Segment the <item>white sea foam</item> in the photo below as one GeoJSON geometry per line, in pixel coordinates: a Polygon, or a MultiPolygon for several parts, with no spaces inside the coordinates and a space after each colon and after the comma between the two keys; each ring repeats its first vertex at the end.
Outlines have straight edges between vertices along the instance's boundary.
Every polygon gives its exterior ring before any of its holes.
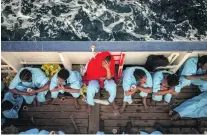
{"type": "MultiPolygon", "coordinates": [[[[101,24],[103,32],[107,33],[113,37],[114,30],[115,26],[119,26],[118,31],[121,31],[136,38],[142,38],[146,40],[156,40],[152,36],[153,24],[157,26],[157,35],[169,34],[166,27],[156,20],[157,14],[150,9],[149,5],[139,1],[140,0],[119,1],[121,0],[109,0],[107,1],[124,8],[130,6],[130,10],[120,12],[108,7],[108,3],[103,3],[99,4],[94,1],[96,0],[34,0],[32,4],[31,11],[26,14],[22,13],[23,0],[10,0],[10,3],[7,3],[6,0],[2,0],[1,8],[3,21],[2,26],[8,30],[13,31],[17,29],[16,27],[18,23],[18,28],[25,30],[24,37],[22,37],[22,41],[26,36],[30,40],[34,40],[38,39],[41,35],[41,31],[46,32],[48,37],[45,36],[45,39],[50,38],[56,38],[60,35],[60,31],[69,32],[75,34],[78,38],[83,39],[81,38],[94,39],[90,35],[90,31],[85,31],[83,27],[85,22],[81,19],[85,19],[83,18],[75,19],[78,14],[79,16],[80,11],[86,14],[90,21],[86,23],[93,23],[93,21],[99,21],[101,24]],[[63,7],[65,9],[59,9],[62,11],[68,11],[66,12],[62,12],[57,15],[53,13],[58,5],[63,7]],[[10,7],[13,13],[8,13],[5,11],[6,7],[10,7]],[[136,19],[137,16],[141,16],[142,20],[136,19]],[[40,27],[40,24],[44,25],[43,31],[40,27]],[[143,23],[145,22],[144,26],[137,23],[143,23]],[[43,10],[45,10],[44,13],[38,12],[43,10]],[[43,8],[50,8],[49,10],[43,8]],[[110,24],[106,23],[110,21],[110,24]]],[[[167,15],[163,15],[161,18],[164,22],[169,23],[175,23],[175,29],[171,31],[172,35],[172,40],[176,41],[197,40],[199,39],[194,35],[198,35],[198,30],[190,24],[189,20],[184,20],[183,22],[176,24],[176,20],[168,17],[167,15]]],[[[207,35],[200,35],[200,40],[207,40],[207,35]]],[[[161,1],[155,0],[149,0],[149,3],[158,3],[161,1]]],[[[96,40],[104,40],[99,34],[96,40]]],[[[197,2],[194,6],[200,6],[197,2]]],[[[162,37],[158,40],[162,40],[165,38],[162,37]]],[[[116,40],[113,38],[111,38],[111,40],[116,40]]]]}

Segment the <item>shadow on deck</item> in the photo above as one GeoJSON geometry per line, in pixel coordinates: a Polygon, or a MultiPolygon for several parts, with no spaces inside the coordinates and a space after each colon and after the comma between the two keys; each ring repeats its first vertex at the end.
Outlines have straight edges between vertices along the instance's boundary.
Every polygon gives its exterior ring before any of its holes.
{"type": "MultiPolygon", "coordinates": [[[[150,113],[146,113],[141,102],[141,97],[137,93],[133,97],[133,104],[127,106],[124,113],[119,116],[115,116],[112,109],[112,106],[108,106],[100,105],[96,106],[93,110],[95,110],[91,116],[90,116],[85,112],[86,108],[86,104],[79,98],[79,103],[81,104],[81,108],[78,112],[73,104],[73,99],[69,96],[66,97],[65,101],[61,101],[61,99],[55,99],[52,104],[46,103],[39,107],[35,107],[29,106],[27,111],[21,110],[19,114],[20,119],[9,121],[14,125],[22,131],[28,130],[32,128],[36,128],[48,130],[60,130],[68,134],[75,133],[75,129],[70,118],[71,115],[74,114],[75,121],[79,129],[81,134],[92,133],[96,133],[98,129],[99,118],[104,120],[105,128],[105,133],[112,133],[112,129],[117,129],[118,133],[121,127],[124,127],[129,120],[132,122],[133,126],[131,133],[138,133],[139,130],[150,132],[155,130],[153,127],[155,122],[158,122],[166,128],[172,133],[195,133],[194,129],[197,124],[197,119],[184,119],[175,121],[171,121],[168,116],[169,108],[161,102],[156,104],[156,107],[150,107],[150,113]],[[32,123],[31,117],[34,119],[32,123]]],[[[173,97],[173,106],[177,106],[184,101],[199,94],[199,90],[195,87],[189,87],[182,89],[182,91],[177,97],[173,97]]],[[[123,98],[123,90],[119,85],[117,92],[116,102],[121,105],[123,98]]],[[[101,94],[100,95],[101,99],[108,99],[108,94],[105,90],[101,90],[101,94]]],[[[207,129],[207,120],[202,120],[203,131],[207,129]]],[[[147,100],[150,101],[151,97],[150,95],[147,100]]]]}

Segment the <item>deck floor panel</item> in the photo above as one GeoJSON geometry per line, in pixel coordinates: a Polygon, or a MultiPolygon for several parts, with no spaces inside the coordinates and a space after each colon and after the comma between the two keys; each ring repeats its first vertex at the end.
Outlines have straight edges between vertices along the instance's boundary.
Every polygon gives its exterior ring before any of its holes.
{"type": "MultiPolygon", "coordinates": [[[[168,116],[169,108],[167,105],[162,102],[157,102],[155,107],[149,106],[150,113],[146,113],[142,104],[141,98],[137,93],[133,98],[133,103],[127,106],[124,113],[119,116],[115,116],[112,105],[104,106],[106,105],[99,105],[93,108],[93,112],[90,117],[85,111],[86,109],[86,105],[81,98],[78,99],[81,106],[81,110],[77,111],[73,103],[73,98],[70,96],[65,96],[65,102],[60,99],[54,99],[52,103],[47,102],[42,105],[38,107],[33,107],[28,104],[28,111],[20,110],[19,116],[20,118],[17,122],[13,121],[13,125],[17,126],[21,132],[32,128],[36,128],[48,130],[60,130],[66,133],[71,134],[76,133],[71,120],[70,117],[73,113],[75,121],[77,125],[80,130],[81,134],[92,133],[96,133],[96,130],[98,130],[98,125],[99,119],[103,119],[105,127],[105,133],[112,133],[112,130],[116,128],[119,133],[120,128],[123,128],[129,120],[132,122],[133,126],[131,133],[137,133],[141,130],[149,132],[156,130],[153,126],[157,121],[172,133],[195,133],[194,129],[197,125],[197,119],[184,118],[180,120],[176,121],[171,121],[168,116]],[[32,116],[35,124],[31,123],[31,121],[27,122],[32,116]]],[[[195,96],[199,94],[199,90],[194,86],[190,87],[187,87],[181,90],[181,93],[177,96],[173,96],[173,108],[190,98],[195,96]]],[[[119,85],[117,92],[117,96],[115,100],[120,106],[123,101],[123,90],[119,85]]],[[[101,90],[100,95],[100,99],[108,99],[109,95],[105,90],[101,90]]],[[[202,119],[201,122],[202,122],[203,130],[207,130],[207,119],[202,119]]],[[[149,94],[148,103],[151,101],[151,94],[149,94]]],[[[99,94],[97,94],[95,98],[99,98],[99,94]]]]}

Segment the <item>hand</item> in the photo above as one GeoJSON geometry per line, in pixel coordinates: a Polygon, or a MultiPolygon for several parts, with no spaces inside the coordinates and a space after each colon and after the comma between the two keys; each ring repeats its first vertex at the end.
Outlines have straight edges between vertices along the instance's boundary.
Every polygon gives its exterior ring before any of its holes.
{"type": "Polygon", "coordinates": [[[137,86],[136,85],[132,85],[130,89],[132,90],[132,91],[137,89],[137,86]]]}
{"type": "Polygon", "coordinates": [[[106,61],[102,61],[102,67],[103,67],[107,70],[111,69],[110,68],[110,64],[106,61]]]}
{"type": "Polygon", "coordinates": [[[175,92],[175,90],[171,89],[169,90],[169,94],[171,94],[175,92]]]}
{"type": "Polygon", "coordinates": [[[65,87],[63,85],[59,84],[58,87],[59,89],[64,90],[65,90],[65,87]]]}
{"type": "Polygon", "coordinates": [[[29,95],[34,95],[38,92],[36,90],[32,89],[31,90],[29,93],[29,95]]]}
{"type": "Polygon", "coordinates": [[[37,93],[33,93],[29,92],[28,95],[28,96],[32,96],[36,94],[37,93]]]}
{"type": "Polygon", "coordinates": [[[100,80],[103,81],[107,79],[106,77],[100,77],[100,80]]]}
{"type": "Polygon", "coordinates": [[[129,90],[125,92],[126,96],[130,96],[131,90],[129,90]]]}

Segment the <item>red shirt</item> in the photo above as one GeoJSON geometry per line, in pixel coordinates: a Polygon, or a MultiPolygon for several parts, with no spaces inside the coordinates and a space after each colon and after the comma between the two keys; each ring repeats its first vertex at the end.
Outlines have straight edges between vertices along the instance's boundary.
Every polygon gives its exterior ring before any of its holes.
{"type": "MultiPolygon", "coordinates": [[[[98,53],[95,57],[96,58],[91,58],[90,63],[89,61],[88,65],[84,78],[84,80],[90,81],[88,80],[99,80],[101,76],[102,77],[106,77],[107,76],[107,72],[105,68],[103,67],[102,66],[102,62],[107,56],[111,56],[112,55],[108,52],[102,52],[98,53]]],[[[115,76],[115,62],[113,56],[111,58],[110,65],[110,69],[112,76],[115,76]]]]}

